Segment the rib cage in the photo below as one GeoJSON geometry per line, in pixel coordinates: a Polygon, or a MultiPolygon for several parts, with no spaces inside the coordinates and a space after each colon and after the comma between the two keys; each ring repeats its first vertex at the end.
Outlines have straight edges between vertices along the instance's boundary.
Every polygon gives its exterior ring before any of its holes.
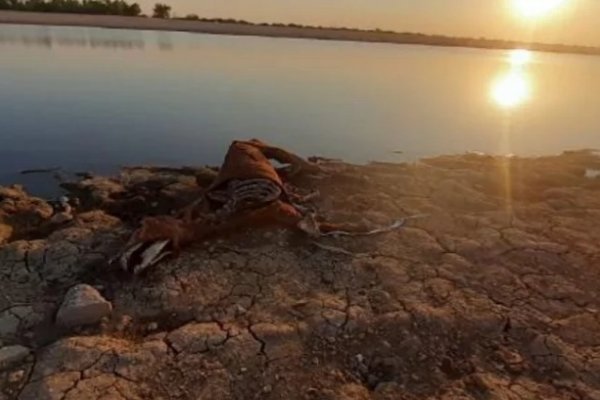
{"type": "Polygon", "coordinates": [[[228,183],[226,190],[212,191],[207,194],[209,199],[222,204],[218,212],[228,214],[237,211],[262,205],[276,200],[282,195],[282,190],[280,186],[273,182],[267,179],[249,179],[245,180],[233,180],[228,183]]]}

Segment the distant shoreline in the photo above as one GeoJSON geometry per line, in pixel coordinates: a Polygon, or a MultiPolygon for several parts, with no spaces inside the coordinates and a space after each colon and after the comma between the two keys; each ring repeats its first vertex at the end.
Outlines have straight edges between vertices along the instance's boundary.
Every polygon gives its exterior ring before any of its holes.
{"type": "Polygon", "coordinates": [[[142,17],[47,13],[8,11],[0,11],[0,24],[52,25],[144,30],[173,31],[226,35],[270,37],[380,43],[403,44],[507,50],[521,48],[545,52],[591,55],[600,55],[600,47],[579,46],[559,44],[531,43],[479,38],[465,38],[415,33],[402,33],[374,30],[368,30],[290,26],[281,24],[267,24],[212,22],[200,20],[170,19],[161,19],[142,17]]]}

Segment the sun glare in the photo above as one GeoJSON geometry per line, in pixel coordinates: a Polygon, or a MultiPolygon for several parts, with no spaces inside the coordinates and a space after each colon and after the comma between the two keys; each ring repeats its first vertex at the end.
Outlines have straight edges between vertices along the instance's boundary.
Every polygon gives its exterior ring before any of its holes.
{"type": "Polygon", "coordinates": [[[530,63],[532,59],[532,55],[531,51],[523,49],[515,49],[510,52],[509,60],[511,65],[516,66],[522,66],[530,63]]]}
{"type": "Polygon", "coordinates": [[[533,56],[531,51],[524,49],[515,49],[507,53],[506,60],[510,67],[494,81],[491,88],[491,97],[494,102],[502,108],[509,109],[516,107],[520,105],[530,98],[531,88],[530,78],[527,73],[527,65],[531,63],[533,56]]]}
{"type": "Polygon", "coordinates": [[[492,90],[492,97],[499,105],[505,108],[512,108],[524,102],[529,97],[530,89],[527,79],[521,71],[512,71],[507,74],[499,78],[495,83],[492,90]]]}
{"type": "Polygon", "coordinates": [[[544,16],[556,10],[562,6],[565,2],[565,0],[512,0],[513,4],[515,10],[523,16],[527,18],[536,18],[544,16]]]}

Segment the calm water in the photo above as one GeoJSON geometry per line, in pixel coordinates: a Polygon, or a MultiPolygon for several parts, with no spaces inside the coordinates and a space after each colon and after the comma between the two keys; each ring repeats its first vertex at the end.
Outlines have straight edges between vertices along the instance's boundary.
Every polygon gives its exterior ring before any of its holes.
{"type": "Polygon", "coordinates": [[[357,43],[203,35],[198,34],[34,26],[0,25],[0,183],[25,182],[41,193],[46,190],[39,177],[17,175],[19,170],[60,166],[70,171],[87,170],[107,172],[122,164],[219,164],[228,143],[235,138],[259,137],[308,155],[319,154],[360,162],[372,160],[408,160],[427,155],[473,151],[527,154],[555,153],[570,148],[600,147],[600,57],[357,43]]]}

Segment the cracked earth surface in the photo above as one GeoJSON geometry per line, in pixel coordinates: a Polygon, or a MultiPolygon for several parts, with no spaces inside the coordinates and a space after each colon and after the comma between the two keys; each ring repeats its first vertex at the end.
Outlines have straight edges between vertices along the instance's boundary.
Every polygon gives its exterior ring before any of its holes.
{"type": "Polygon", "coordinates": [[[137,278],[129,278],[107,264],[140,217],[178,207],[198,195],[196,182],[209,181],[214,171],[140,168],[124,171],[119,178],[89,178],[69,188],[82,198],[81,210],[73,222],[37,236],[33,227],[51,216],[45,205],[14,188],[0,190],[0,219],[15,232],[0,249],[0,343],[27,345],[34,353],[22,362],[0,372],[0,399],[128,400],[139,399],[543,399],[600,400],[600,179],[585,178],[587,168],[600,169],[600,158],[589,152],[575,152],[553,157],[530,159],[508,159],[473,155],[436,157],[413,165],[371,164],[363,167],[332,163],[330,176],[320,179],[306,177],[294,182],[299,188],[321,190],[316,206],[327,219],[379,225],[406,215],[428,213],[428,218],[410,220],[403,229],[378,236],[320,239],[320,248],[298,233],[281,230],[247,231],[199,244],[137,278]],[[95,286],[114,307],[113,316],[96,326],[65,330],[54,324],[54,316],[66,291],[77,282],[95,286]]]}

